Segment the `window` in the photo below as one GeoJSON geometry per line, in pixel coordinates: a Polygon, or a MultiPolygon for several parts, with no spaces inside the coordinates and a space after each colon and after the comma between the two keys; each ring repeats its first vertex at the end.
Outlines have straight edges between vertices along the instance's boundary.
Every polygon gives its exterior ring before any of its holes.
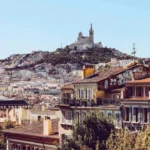
{"type": "Polygon", "coordinates": [[[105,114],[105,110],[100,110],[101,115],[104,116],[105,114]]]}
{"type": "Polygon", "coordinates": [[[78,98],[78,91],[79,90],[75,89],[75,97],[78,98]]]}
{"type": "Polygon", "coordinates": [[[119,122],[120,122],[120,114],[118,113],[116,113],[116,121],[119,122]]]}
{"type": "Polygon", "coordinates": [[[80,97],[78,98],[84,98],[84,90],[82,89],[80,89],[80,97]]]}
{"type": "Polygon", "coordinates": [[[149,87],[145,87],[145,96],[148,97],[149,97],[149,87]]]}
{"type": "Polygon", "coordinates": [[[89,89],[87,89],[87,93],[86,98],[89,99],[89,89]]]}
{"type": "Polygon", "coordinates": [[[63,142],[64,141],[66,136],[64,135],[66,134],[61,134],[61,141],[63,142]]]}
{"type": "Polygon", "coordinates": [[[24,146],[23,145],[22,150],[26,150],[26,146],[24,146]]]}
{"type": "Polygon", "coordinates": [[[136,96],[140,97],[143,96],[143,87],[137,87],[136,90],[136,96]]]}
{"type": "Polygon", "coordinates": [[[147,108],[142,109],[144,110],[144,122],[147,122],[148,121],[147,116],[148,112],[147,108]]]}
{"type": "Polygon", "coordinates": [[[48,118],[50,121],[50,117],[46,116],[45,117],[46,121],[48,118]]]}
{"type": "Polygon", "coordinates": [[[87,88],[85,91],[85,98],[87,98],[87,88]]]}
{"type": "Polygon", "coordinates": [[[38,121],[41,121],[41,116],[38,116],[38,121]]]}
{"type": "Polygon", "coordinates": [[[80,90],[78,90],[78,98],[80,98],[80,90]]]}
{"type": "Polygon", "coordinates": [[[129,87],[127,93],[128,91],[128,96],[131,97],[134,95],[133,92],[133,90],[134,92],[133,87],[129,87]]]}
{"type": "Polygon", "coordinates": [[[62,123],[65,123],[65,112],[63,110],[62,115],[62,123]]]}
{"type": "Polygon", "coordinates": [[[126,111],[126,121],[129,121],[129,108],[127,106],[126,111]]]}
{"type": "Polygon", "coordinates": [[[108,111],[108,118],[111,118],[112,116],[112,112],[110,111],[108,111]]]}
{"type": "Polygon", "coordinates": [[[87,99],[91,99],[92,97],[92,89],[87,89],[87,99]]]}
{"type": "Polygon", "coordinates": [[[72,122],[72,112],[70,111],[68,111],[68,123],[71,124],[72,122]]]}
{"type": "Polygon", "coordinates": [[[138,108],[136,107],[135,106],[134,111],[135,121],[138,122],[138,108]]]}

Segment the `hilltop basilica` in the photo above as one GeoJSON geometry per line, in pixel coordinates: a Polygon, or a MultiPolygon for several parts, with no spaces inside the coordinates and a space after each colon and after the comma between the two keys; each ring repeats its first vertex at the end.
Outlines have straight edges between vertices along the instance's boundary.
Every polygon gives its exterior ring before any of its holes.
{"type": "Polygon", "coordinates": [[[86,50],[87,48],[102,47],[102,46],[101,42],[100,42],[96,44],[94,42],[94,30],[92,28],[92,23],[89,31],[89,36],[83,36],[82,32],[79,32],[78,36],[77,41],[74,42],[76,43],[72,43],[69,47],[72,49],[79,50],[86,50]]]}

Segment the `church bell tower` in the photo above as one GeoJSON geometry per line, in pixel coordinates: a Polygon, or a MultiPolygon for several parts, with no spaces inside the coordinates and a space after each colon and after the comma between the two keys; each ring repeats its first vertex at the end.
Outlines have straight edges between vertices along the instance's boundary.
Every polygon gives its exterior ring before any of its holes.
{"type": "Polygon", "coordinates": [[[91,27],[89,31],[89,41],[94,43],[94,30],[92,29],[92,25],[91,23],[91,27]]]}

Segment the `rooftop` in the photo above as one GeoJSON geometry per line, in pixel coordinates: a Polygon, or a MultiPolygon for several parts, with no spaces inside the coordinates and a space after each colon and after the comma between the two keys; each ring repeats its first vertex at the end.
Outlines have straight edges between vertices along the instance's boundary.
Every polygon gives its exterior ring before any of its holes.
{"type": "Polygon", "coordinates": [[[143,100],[148,101],[150,101],[149,97],[132,97],[130,98],[124,98],[123,101],[126,100],[130,100],[133,101],[131,100],[138,101],[145,101],[143,100]]]}
{"type": "Polygon", "coordinates": [[[127,86],[129,84],[139,84],[150,83],[150,78],[144,78],[146,79],[136,80],[126,82],[127,86]]]}
{"type": "Polygon", "coordinates": [[[105,79],[111,76],[112,75],[114,75],[126,70],[128,70],[123,68],[124,67],[112,67],[106,70],[102,71],[101,71],[95,74],[95,76],[93,77],[86,78],[75,82],[75,84],[78,83],[96,83],[105,79]]]}
{"type": "Polygon", "coordinates": [[[17,134],[26,135],[45,137],[49,137],[57,139],[59,138],[58,135],[58,134],[49,135],[47,136],[43,135],[43,122],[39,122],[37,123],[30,124],[26,125],[23,125],[19,127],[8,129],[1,131],[4,133],[10,133],[17,134]]]}
{"type": "Polygon", "coordinates": [[[21,106],[25,105],[29,105],[26,101],[22,100],[13,100],[9,99],[11,100],[7,99],[0,99],[0,106],[16,106],[17,105],[21,106]]]}
{"type": "Polygon", "coordinates": [[[116,75],[123,72],[127,70],[129,70],[136,67],[143,65],[141,64],[137,64],[137,65],[129,67],[130,68],[126,68],[119,66],[117,66],[109,68],[106,70],[98,72],[87,78],[79,80],[75,82],[74,83],[74,84],[87,83],[96,83],[110,77],[110,76],[115,75],[116,75]]]}

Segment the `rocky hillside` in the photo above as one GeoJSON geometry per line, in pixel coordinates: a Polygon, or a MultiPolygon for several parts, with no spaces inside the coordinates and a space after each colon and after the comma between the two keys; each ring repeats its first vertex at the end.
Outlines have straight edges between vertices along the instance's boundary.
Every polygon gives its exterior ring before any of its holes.
{"type": "Polygon", "coordinates": [[[57,50],[53,52],[35,51],[29,54],[20,54],[12,55],[9,57],[3,60],[0,60],[0,67],[6,69],[6,70],[23,69],[29,69],[33,70],[40,69],[41,71],[44,70],[48,72],[55,72],[55,69],[54,71],[53,67],[55,68],[59,66],[65,68],[68,72],[73,69],[73,70],[78,68],[78,69],[82,67],[85,63],[89,63],[94,64],[105,62],[103,63],[109,62],[112,57],[114,58],[121,59],[131,59],[134,57],[118,51],[119,50],[114,49],[106,48],[108,47],[102,48],[95,48],[89,49],[82,51],[69,49],[69,47],[65,47],[64,49],[57,49],[57,50]],[[49,70],[45,69],[47,68],[52,68],[49,70]],[[45,65],[46,67],[46,68],[44,67],[45,65]]]}
{"type": "Polygon", "coordinates": [[[133,56],[129,55],[126,54],[119,51],[115,49],[111,49],[106,47],[104,48],[93,48],[82,51],[74,50],[72,50],[67,47],[63,49],[58,49],[54,52],[53,53],[49,53],[49,55],[46,55],[44,59],[46,61],[44,62],[51,63],[53,65],[59,64],[74,63],[78,63],[82,65],[86,63],[96,64],[99,63],[105,63],[109,62],[112,57],[114,58],[121,59],[133,59],[133,56]]]}

